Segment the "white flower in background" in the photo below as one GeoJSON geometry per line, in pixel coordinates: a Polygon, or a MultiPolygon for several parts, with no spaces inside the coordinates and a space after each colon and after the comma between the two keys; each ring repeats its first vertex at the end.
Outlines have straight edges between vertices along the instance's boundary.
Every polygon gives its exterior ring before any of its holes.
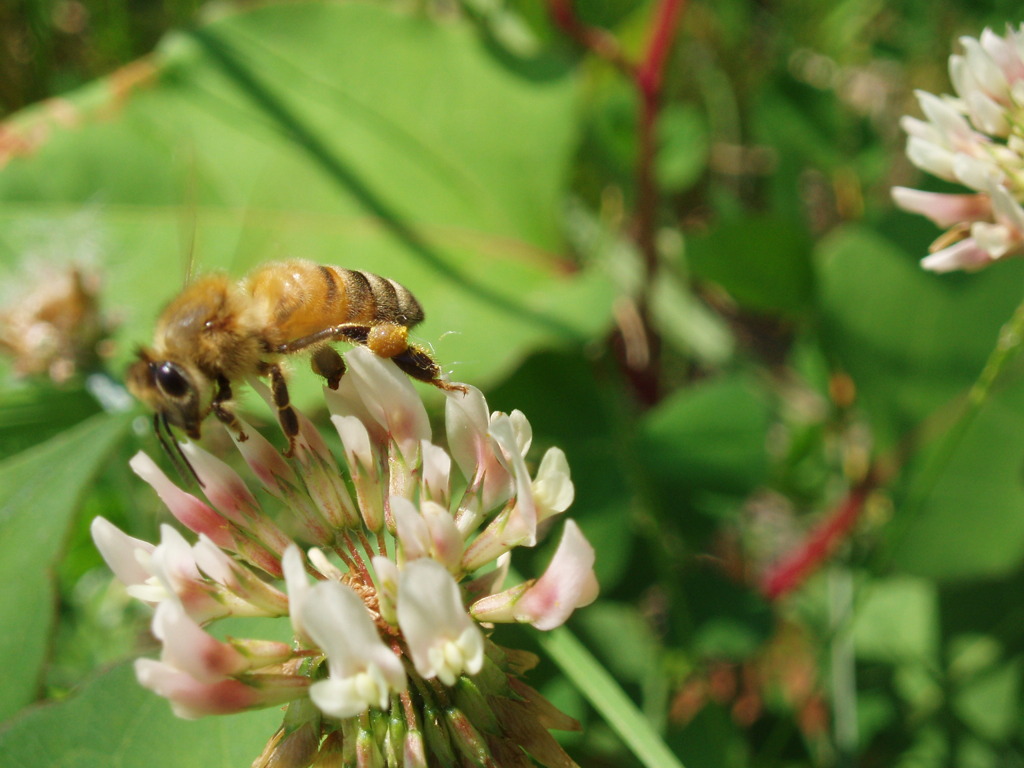
{"type": "Polygon", "coordinates": [[[956,95],[937,96],[920,90],[917,95],[926,120],[904,117],[901,124],[908,135],[907,157],[919,168],[942,179],[968,187],[972,194],[946,194],[896,187],[892,191],[894,201],[905,210],[925,216],[948,231],[933,244],[930,255],[921,261],[924,268],[938,272],[980,269],[1004,257],[1024,254],[1024,110],[1024,25],[1001,36],[986,28],[979,38],[962,37],[963,54],[949,57],[950,76],[956,95]]]}
{"type": "Polygon", "coordinates": [[[490,413],[479,390],[447,393],[447,450],[432,441],[430,421],[412,383],[391,364],[358,347],[347,354],[349,370],[337,391],[327,391],[327,403],[342,446],[344,474],[321,436],[302,415],[294,458],[286,461],[255,429],[245,426],[249,439],[235,443],[260,485],[285,508],[272,518],[236,471],[193,444],[181,446],[203,487],[204,500],[178,487],[143,453],[132,459],[132,468],[155,489],[177,520],[199,535],[192,545],[171,526],[162,526],[160,545],[131,538],[100,517],[91,527],[98,549],[132,595],[156,607],[152,630],[162,647],[160,660],[140,659],[135,668],[141,683],[167,699],[180,717],[194,717],[288,704],[285,722],[253,766],[366,765],[415,766],[447,764],[459,754],[527,762],[522,748],[544,742],[543,765],[572,765],[546,730],[574,725],[518,678],[536,662],[530,654],[499,648],[489,637],[496,622],[520,622],[547,631],[597,597],[593,550],[575,523],[567,520],[561,542],[544,576],[503,590],[512,549],[536,544],[543,522],[566,511],[575,494],[564,452],[549,448],[532,478],[526,462],[533,432],[523,413],[490,413]],[[219,641],[203,627],[224,617],[274,616],[290,622],[294,645],[255,639],[219,641]],[[284,531],[314,545],[301,550],[284,531]]]}

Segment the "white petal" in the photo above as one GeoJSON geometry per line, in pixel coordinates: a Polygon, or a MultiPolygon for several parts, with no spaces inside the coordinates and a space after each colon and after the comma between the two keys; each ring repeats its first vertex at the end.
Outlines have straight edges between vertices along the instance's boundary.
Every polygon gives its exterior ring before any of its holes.
{"type": "Polygon", "coordinates": [[[998,259],[1005,255],[1016,245],[1017,241],[1011,229],[1003,225],[978,222],[971,226],[971,240],[993,260],[998,259]]]}
{"type": "Polygon", "coordinates": [[[311,639],[325,652],[331,676],[339,679],[351,677],[363,672],[373,663],[377,666],[395,691],[404,687],[405,678],[401,662],[383,642],[365,604],[351,588],[334,581],[322,581],[313,586],[300,608],[302,621],[311,639]]]}
{"type": "Polygon", "coordinates": [[[423,501],[420,512],[428,530],[432,557],[443,565],[451,572],[456,572],[463,552],[464,544],[462,535],[456,526],[454,519],[449,511],[435,502],[423,501]]]}
{"type": "MultiPolygon", "coordinates": [[[[462,653],[467,649],[473,651],[477,644],[472,635],[481,631],[467,614],[462,604],[458,587],[453,578],[445,568],[434,560],[422,559],[410,563],[401,573],[398,597],[398,622],[406,640],[417,672],[427,679],[437,677],[450,685],[459,674],[482,662],[473,655],[462,653]],[[459,668],[452,665],[453,651],[447,647],[453,644],[462,663],[459,668]]],[[[482,648],[482,635],[479,640],[482,648]]]]}
{"type": "Polygon", "coordinates": [[[907,157],[917,167],[940,178],[950,181],[957,181],[953,171],[954,153],[930,142],[911,136],[908,140],[906,150],[907,157]]]}
{"type": "Polygon", "coordinates": [[[148,556],[155,549],[155,545],[130,536],[102,517],[95,517],[91,524],[90,529],[93,540],[100,553],[117,578],[126,585],[136,585],[145,583],[150,576],[149,570],[141,565],[137,552],[141,552],[148,556]]]}
{"type": "Polygon", "coordinates": [[[1007,91],[1007,81],[1004,73],[981,46],[978,40],[966,36],[959,39],[965,49],[967,65],[976,83],[987,93],[997,97],[1003,96],[1007,91]]]}
{"type": "Polygon", "coordinates": [[[989,159],[981,159],[958,153],[953,160],[953,173],[957,180],[969,187],[979,192],[987,192],[1002,179],[1003,174],[989,159]]]}
{"type": "Polygon", "coordinates": [[[448,505],[450,490],[451,457],[444,449],[427,441],[423,441],[421,445],[422,467],[422,478],[426,497],[442,505],[448,505]]]}
{"type": "Polygon", "coordinates": [[[408,561],[430,556],[431,543],[429,531],[426,522],[410,500],[398,496],[392,496],[390,501],[392,514],[394,518],[397,532],[397,537],[402,547],[402,552],[408,561]]]}
{"type": "Polygon", "coordinates": [[[521,456],[525,457],[532,443],[533,434],[532,430],[532,426],[523,412],[517,409],[511,412],[508,417],[516,437],[516,442],[519,448],[519,452],[521,456]]]}
{"type": "Polygon", "coordinates": [[[1011,229],[1017,242],[1024,236],[1024,210],[1005,187],[995,184],[990,190],[995,221],[1006,226],[1011,229]]]}
{"type": "Polygon", "coordinates": [[[309,636],[302,622],[302,607],[308,596],[310,587],[304,566],[302,553],[298,546],[293,544],[286,549],[282,557],[282,568],[289,600],[289,613],[293,629],[297,637],[305,643],[309,640],[309,636]]]}
{"type": "Polygon", "coordinates": [[[388,558],[383,556],[373,556],[372,561],[376,576],[375,580],[377,587],[378,607],[383,619],[393,626],[397,625],[397,602],[398,586],[400,578],[400,572],[396,564],[388,558]]]}
{"type": "Polygon", "coordinates": [[[346,359],[351,370],[348,375],[352,378],[367,409],[376,422],[386,428],[392,439],[396,442],[403,457],[409,465],[414,461],[421,440],[429,440],[431,436],[430,424],[422,401],[408,377],[400,371],[393,362],[386,361],[364,348],[358,347],[348,353],[346,359]]]}
{"type": "Polygon", "coordinates": [[[569,467],[564,452],[556,447],[552,447],[545,454],[538,469],[537,475],[531,487],[538,509],[538,521],[546,519],[555,513],[564,512],[574,501],[574,486],[571,480],[569,467]]]}
{"type": "Polygon", "coordinates": [[[991,97],[979,91],[975,91],[966,96],[966,102],[971,114],[973,123],[979,128],[991,136],[1004,137],[1010,132],[1010,126],[1005,108],[991,97]]]}

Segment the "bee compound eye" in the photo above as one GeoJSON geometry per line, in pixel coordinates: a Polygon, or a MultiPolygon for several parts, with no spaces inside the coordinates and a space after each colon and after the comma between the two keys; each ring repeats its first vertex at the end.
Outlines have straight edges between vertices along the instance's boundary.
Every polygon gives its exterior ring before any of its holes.
{"type": "Polygon", "coordinates": [[[156,382],[160,389],[169,397],[180,398],[187,395],[191,387],[188,379],[183,370],[177,364],[166,362],[157,367],[155,373],[156,382]]]}

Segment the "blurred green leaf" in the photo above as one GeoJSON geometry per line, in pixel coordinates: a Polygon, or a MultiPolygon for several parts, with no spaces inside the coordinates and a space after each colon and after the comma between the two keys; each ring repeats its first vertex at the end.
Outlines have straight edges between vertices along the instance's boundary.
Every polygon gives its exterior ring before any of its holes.
{"type": "MultiPolygon", "coordinates": [[[[1024,557],[1024,482],[1024,391],[1017,385],[999,392],[988,401],[966,431],[919,508],[914,518],[906,522],[894,544],[893,558],[900,567],[910,572],[936,579],[973,578],[1008,574],[1019,567],[1024,557]]],[[[926,466],[931,453],[920,456],[921,464],[926,466]]]]}
{"type": "Polygon", "coordinates": [[[813,278],[810,260],[811,243],[805,228],[795,220],[772,217],[746,215],[721,222],[706,235],[694,236],[687,240],[687,263],[694,277],[719,284],[745,309],[779,314],[789,318],[799,317],[808,311],[812,301],[813,278]]]}
{"type": "Polygon", "coordinates": [[[736,376],[706,381],[690,388],[678,391],[645,416],[641,432],[642,460],[651,476],[659,485],[662,497],[671,509],[671,498],[678,502],[700,491],[741,495],[750,491],[764,479],[768,468],[765,438],[771,416],[769,404],[764,394],[751,379],[736,376]]]}
{"type": "Polygon", "coordinates": [[[964,681],[953,697],[953,708],[962,721],[970,727],[974,733],[988,740],[1004,740],[1012,737],[1019,728],[1021,704],[1021,661],[1018,659],[993,666],[972,676],[969,680],[964,681]]]}
{"type": "Polygon", "coordinates": [[[854,641],[857,655],[860,659],[895,663],[904,662],[937,665],[939,661],[939,627],[936,590],[934,585],[924,580],[907,577],[892,577],[868,581],[860,591],[853,625],[854,641]]]}
{"type": "Polygon", "coordinates": [[[173,715],[167,702],[137,683],[130,664],[114,669],[91,680],[75,695],[61,702],[30,711],[10,724],[0,735],[0,750],[5,768],[157,768],[235,768],[249,764],[260,752],[281,722],[282,714],[278,708],[223,717],[210,717],[195,721],[182,720],[173,715]]]}
{"type": "Polygon", "coordinates": [[[98,412],[100,408],[95,399],[83,389],[62,387],[40,382],[0,391],[0,461],[52,437],[98,412]]]}
{"type": "MultiPolygon", "coordinates": [[[[133,343],[145,340],[160,307],[180,289],[190,247],[200,269],[226,268],[236,275],[266,260],[294,256],[379,272],[406,284],[424,304],[429,321],[415,331],[460,378],[483,384],[505,374],[526,351],[543,346],[581,343],[607,326],[612,289],[599,273],[572,273],[558,255],[561,190],[573,144],[574,84],[565,67],[550,58],[517,63],[493,55],[463,21],[440,22],[373,3],[304,3],[256,8],[168,38],[158,54],[68,97],[62,105],[74,127],[69,129],[43,107],[17,118],[13,129],[45,138],[0,171],[1,219],[66,216],[91,206],[103,246],[106,299],[124,321],[118,337],[123,362],[133,343]],[[516,137],[497,145],[495,136],[516,137]]],[[[296,377],[297,400],[304,403],[319,388],[310,376],[296,377]]],[[[27,245],[5,234],[5,251],[23,254],[27,245]]]]}
{"type": "Polygon", "coordinates": [[[40,683],[41,669],[49,650],[49,634],[53,626],[55,603],[54,569],[81,498],[92,479],[124,434],[128,423],[127,417],[101,414],[25,452],[0,463],[0,579],[5,586],[0,592],[0,624],[6,628],[0,635],[0,654],[19,662],[9,665],[4,685],[0,687],[0,720],[8,717],[37,695],[40,683]]]}
{"type": "Polygon", "coordinates": [[[818,246],[817,259],[823,340],[827,348],[855,380],[862,403],[878,434],[888,440],[900,438],[922,418],[960,394],[975,380],[996,340],[998,331],[1022,297],[1024,262],[1001,263],[1001,269],[970,275],[936,275],[922,271],[914,255],[904,253],[865,228],[850,226],[837,231],[818,246]]]}
{"type": "Polygon", "coordinates": [[[710,145],[710,140],[705,119],[700,111],[688,105],[670,104],[663,110],[658,125],[660,144],[656,158],[656,172],[658,180],[666,192],[675,193],[683,192],[693,186],[706,169],[710,145]]]}

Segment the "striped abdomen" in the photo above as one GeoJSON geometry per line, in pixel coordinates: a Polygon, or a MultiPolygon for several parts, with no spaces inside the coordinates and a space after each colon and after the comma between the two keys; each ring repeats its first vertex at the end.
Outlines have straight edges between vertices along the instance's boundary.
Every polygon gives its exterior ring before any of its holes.
{"type": "Polygon", "coordinates": [[[372,326],[382,322],[391,322],[410,328],[423,320],[423,311],[415,297],[402,285],[372,273],[318,264],[304,259],[264,265],[249,276],[241,288],[251,297],[253,310],[263,327],[265,338],[273,344],[281,344],[312,335],[330,327],[347,324],[372,326]]]}

